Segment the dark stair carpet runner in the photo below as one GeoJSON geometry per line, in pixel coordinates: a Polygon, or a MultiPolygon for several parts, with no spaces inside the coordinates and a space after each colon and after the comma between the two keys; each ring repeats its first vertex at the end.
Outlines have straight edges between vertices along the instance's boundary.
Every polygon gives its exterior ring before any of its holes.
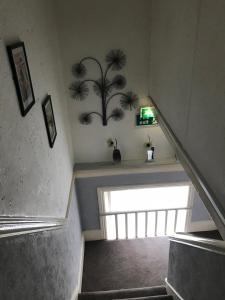
{"type": "Polygon", "coordinates": [[[141,288],[128,289],[114,290],[107,291],[87,292],[83,292],[79,294],[78,299],[79,300],[133,300],[164,300],[173,300],[173,297],[167,294],[166,288],[163,286],[155,286],[157,287],[141,288]]]}

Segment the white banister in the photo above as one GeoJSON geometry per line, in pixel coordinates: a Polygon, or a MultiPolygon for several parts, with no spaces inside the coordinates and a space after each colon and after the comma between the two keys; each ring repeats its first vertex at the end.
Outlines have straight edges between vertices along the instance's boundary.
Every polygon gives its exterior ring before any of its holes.
{"type": "Polygon", "coordinates": [[[157,231],[158,217],[158,211],[156,211],[155,214],[155,236],[157,236],[157,231]]]}
{"type": "Polygon", "coordinates": [[[177,222],[178,210],[175,210],[175,214],[174,225],[174,232],[176,232],[177,224],[177,222]]]}
{"type": "Polygon", "coordinates": [[[135,213],[135,236],[137,239],[138,235],[138,215],[136,211],[135,213]]]}
{"type": "Polygon", "coordinates": [[[138,213],[153,212],[157,212],[155,211],[162,212],[167,211],[182,210],[191,209],[191,207],[175,207],[173,208],[156,209],[140,210],[132,210],[128,211],[130,210],[124,211],[116,211],[104,212],[100,213],[100,216],[104,216],[123,214],[127,214],[138,213]]]}
{"type": "Polygon", "coordinates": [[[145,237],[147,237],[148,229],[148,212],[145,212],[145,237]]]}
{"type": "Polygon", "coordinates": [[[165,221],[164,234],[167,235],[167,227],[168,215],[168,211],[165,211],[165,221]]]}
{"type": "Polygon", "coordinates": [[[125,229],[126,235],[126,239],[128,239],[128,215],[129,214],[125,213],[125,229]]]}
{"type": "Polygon", "coordinates": [[[118,214],[115,214],[115,221],[116,235],[116,239],[118,239],[118,214]]]}
{"type": "Polygon", "coordinates": [[[172,233],[176,233],[178,221],[178,213],[183,211],[187,213],[193,207],[179,207],[177,208],[159,209],[128,211],[106,212],[100,214],[100,218],[102,219],[102,223],[107,225],[106,222],[107,217],[114,217],[114,229],[112,229],[112,232],[115,232],[115,239],[121,239],[120,229],[122,229],[124,239],[129,239],[129,233],[132,231],[129,229],[133,227],[133,238],[139,238],[139,230],[143,231],[142,237],[156,236],[161,235],[167,235],[172,233]],[[124,221],[121,225],[118,217],[119,215],[124,216],[124,221]],[[154,217],[154,221],[150,225],[151,216],[154,217]],[[130,215],[134,214],[134,218],[129,218],[129,214],[130,215]],[[169,212],[174,212],[174,214],[169,214],[169,212]],[[162,215],[164,215],[164,220],[162,220],[162,215]],[[139,222],[142,217],[142,223],[139,222]],[[168,228],[168,222],[171,226],[168,228]],[[151,235],[149,234],[150,230],[152,233],[151,235]],[[165,213],[160,215],[159,213],[165,213]],[[151,229],[150,226],[154,226],[151,229]],[[170,229],[172,225],[172,230],[170,229]]]}

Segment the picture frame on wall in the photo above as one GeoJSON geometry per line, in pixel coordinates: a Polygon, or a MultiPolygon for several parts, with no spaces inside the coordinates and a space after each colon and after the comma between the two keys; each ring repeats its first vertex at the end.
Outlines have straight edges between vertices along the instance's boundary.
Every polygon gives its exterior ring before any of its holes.
{"type": "Polygon", "coordinates": [[[7,50],[14,80],[19,103],[22,116],[25,116],[34,104],[35,100],[32,83],[30,73],[29,67],[26,54],[25,46],[23,42],[18,42],[18,43],[11,45],[7,46],[7,50]]]}
{"type": "Polygon", "coordinates": [[[53,148],[57,134],[56,126],[55,121],[53,109],[51,97],[52,96],[48,95],[47,96],[43,102],[42,106],[43,110],[44,117],[46,128],[48,138],[50,147],[53,148]]]}

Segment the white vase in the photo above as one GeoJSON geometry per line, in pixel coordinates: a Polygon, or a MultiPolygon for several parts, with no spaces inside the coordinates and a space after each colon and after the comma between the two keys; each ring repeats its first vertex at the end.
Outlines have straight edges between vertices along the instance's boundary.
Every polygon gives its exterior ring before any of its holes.
{"type": "Polygon", "coordinates": [[[152,161],[153,160],[152,155],[153,157],[153,150],[147,150],[147,161],[152,161]]]}

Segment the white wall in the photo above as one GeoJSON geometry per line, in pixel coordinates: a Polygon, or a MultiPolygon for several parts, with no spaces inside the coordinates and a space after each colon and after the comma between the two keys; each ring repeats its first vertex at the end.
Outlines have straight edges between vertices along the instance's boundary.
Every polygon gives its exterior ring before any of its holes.
{"type": "Polygon", "coordinates": [[[168,1],[158,0],[152,0],[152,7],[151,71],[150,81],[151,85],[151,93],[165,117],[202,174],[216,195],[225,210],[225,204],[224,200],[225,194],[225,141],[224,137],[225,123],[224,113],[225,109],[225,87],[224,83],[225,73],[225,5],[224,0],[206,0],[202,1],[196,0],[172,0],[168,1]]]}
{"type": "MultiPolygon", "coordinates": [[[[127,79],[127,86],[125,90],[132,90],[136,92],[140,98],[145,98],[148,94],[148,70],[149,52],[150,7],[151,2],[148,0],[122,0],[108,1],[102,0],[89,1],[85,0],[70,0],[64,1],[58,0],[58,14],[64,69],[65,83],[68,88],[73,80],[71,73],[71,66],[85,56],[90,55],[96,57],[104,64],[105,55],[109,50],[119,48],[123,50],[127,56],[127,64],[121,73],[125,75],[127,79]]],[[[70,117],[72,128],[75,162],[107,161],[111,160],[112,154],[112,150],[108,149],[106,141],[109,138],[117,137],[119,143],[119,147],[122,153],[122,158],[126,160],[133,159],[145,159],[145,150],[143,145],[149,133],[156,147],[156,157],[160,159],[165,159],[173,157],[173,152],[159,127],[150,128],[135,128],[135,112],[126,111],[126,116],[122,121],[118,122],[110,121],[107,127],[102,126],[100,119],[94,117],[93,123],[88,126],[81,125],[78,120],[79,113],[88,111],[97,110],[101,111],[100,100],[92,91],[87,99],[82,102],[75,102],[69,95],[69,91],[67,91],[67,100],[69,103],[70,117]]],[[[86,65],[91,77],[98,78],[99,74],[97,67],[92,62],[86,65]]],[[[110,106],[111,109],[119,104],[119,100],[115,100],[110,106]]],[[[146,98],[141,102],[146,104],[146,98]]]]}
{"type": "Polygon", "coordinates": [[[65,215],[69,192],[73,165],[72,152],[69,148],[69,128],[62,82],[61,77],[62,73],[60,66],[59,47],[54,9],[54,1],[38,0],[0,0],[0,44],[0,215],[56,216],[61,217],[65,215]],[[36,102],[29,113],[23,118],[20,113],[19,107],[8,59],[4,45],[13,43],[19,40],[24,41],[26,47],[36,102]],[[47,93],[51,94],[52,98],[58,135],[53,149],[49,148],[41,104],[47,93]]]}

